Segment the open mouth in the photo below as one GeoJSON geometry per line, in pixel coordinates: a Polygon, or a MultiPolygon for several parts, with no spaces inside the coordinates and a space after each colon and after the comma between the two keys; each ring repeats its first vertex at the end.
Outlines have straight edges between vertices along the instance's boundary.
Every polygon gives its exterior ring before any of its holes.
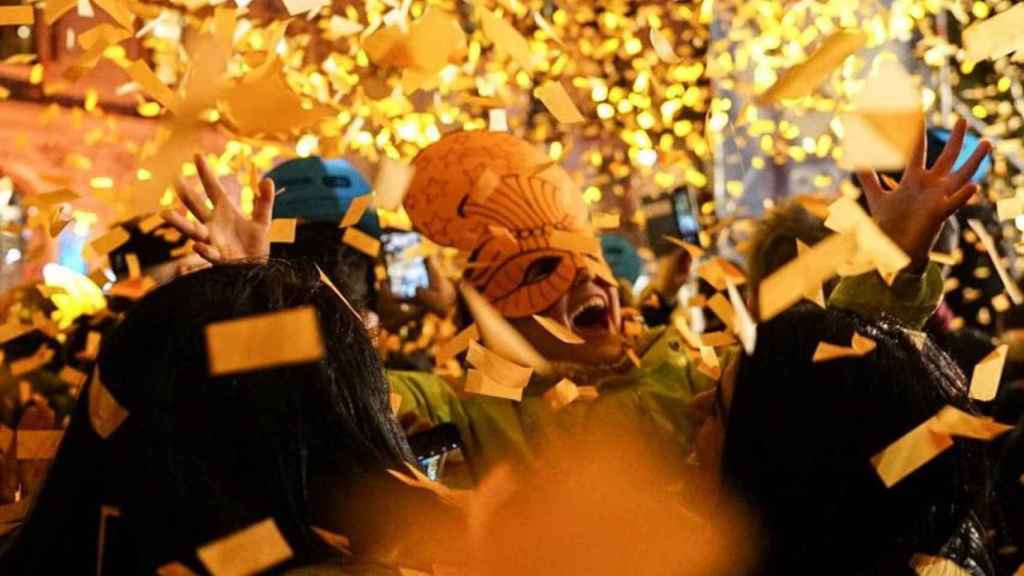
{"type": "Polygon", "coordinates": [[[600,296],[594,295],[576,305],[569,314],[569,320],[573,330],[582,334],[593,334],[609,332],[611,328],[610,309],[605,299],[600,296]]]}

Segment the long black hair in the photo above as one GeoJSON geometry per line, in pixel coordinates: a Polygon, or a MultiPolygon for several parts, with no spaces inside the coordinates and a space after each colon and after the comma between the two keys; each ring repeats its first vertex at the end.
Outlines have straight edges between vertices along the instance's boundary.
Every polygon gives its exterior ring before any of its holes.
{"type": "Polygon", "coordinates": [[[99,361],[99,378],[130,415],[107,440],[100,438],[89,423],[88,400],[93,381],[84,388],[45,485],[21,531],[0,558],[0,574],[96,574],[100,507],[117,507],[121,517],[110,518],[103,563],[103,574],[151,574],[164,563],[179,561],[198,570],[195,548],[269,517],[273,518],[296,555],[287,566],[320,560],[324,550],[311,530],[319,512],[310,488],[317,479],[334,478],[341,493],[362,480],[413,460],[400,428],[389,411],[387,385],[376,354],[360,322],[319,279],[312,266],[298,266],[274,260],[266,263],[219,266],[181,278],[149,294],[105,340],[99,361]],[[215,377],[209,377],[203,327],[214,322],[306,305],[316,309],[326,349],[321,362],[215,377]]]}
{"type": "Polygon", "coordinates": [[[869,462],[874,455],[948,405],[976,413],[967,397],[963,375],[952,361],[927,339],[919,344],[894,323],[869,321],[847,312],[801,304],[759,327],[755,353],[740,360],[728,418],[723,456],[723,481],[754,513],[762,545],[759,575],[808,573],[853,574],[913,574],[907,563],[915,553],[947,555],[980,573],[987,573],[988,559],[980,542],[980,530],[968,530],[984,503],[987,485],[981,453],[975,442],[956,440],[953,447],[887,490],[869,462]],[[811,362],[819,341],[849,346],[854,331],[877,342],[877,348],[865,356],[815,363],[811,362]]]}

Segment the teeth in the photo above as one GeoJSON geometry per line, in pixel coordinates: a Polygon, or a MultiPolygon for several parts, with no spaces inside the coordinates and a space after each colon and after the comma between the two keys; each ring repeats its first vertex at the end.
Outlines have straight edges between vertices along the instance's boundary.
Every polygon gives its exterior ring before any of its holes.
{"type": "Polygon", "coordinates": [[[570,320],[571,322],[575,322],[576,318],[589,309],[598,309],[603,310],[607,308],[603,298],[595,295],[581,303],[571,315],[570,320]]]}

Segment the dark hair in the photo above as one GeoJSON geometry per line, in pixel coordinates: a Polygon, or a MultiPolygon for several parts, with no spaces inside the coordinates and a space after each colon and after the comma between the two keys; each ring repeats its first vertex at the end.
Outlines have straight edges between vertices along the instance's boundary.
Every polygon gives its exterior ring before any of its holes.
{"type": "Polygon", "coordinates": [[[343,231],[335,223],[303,222],[296,227],[296,236],[293,243],[276,243],[271,245],[271,256],[298,263],[302,262],[319,266],[324,272],[350,299],[357,308],[375,308],[377,293],[374,280],[374,267],[375,261],[368,256],[342,243],[343,231]]]}
{"type": "Polygon", "coordinates": [[[888,322],[872,322],[846,312],[801,304],[758,327],[756,351],[739,361],[723,452],[723,480],[752,512],[763,544],[757,575],[826,572],[834,574],[913,574],[907,564],[914,553],[945,554],[966,564],[986,565],[987,557],[971,547],[974,542],[950,542],[972,515],[986,487],[980,452],[974,443],[955,439],[954,446],[889,489],[883,485],[869,459],[948,404],[972,413],[962,375],[951,360],[926,339],[919,348],[901,328],[888,322]],[[849,346],[854,331],[875,341],[878,348],[863,357],[812,363],[819,341],[849,346]]]}
{"type": "Polygon", "coordinates": [[[830,234],[821,219],[813,215],[797,200],[793,199],[778,206],[757,222],[755,232],[751,240],[751,247],[747,264],[748,280],[755,285],[785,264],[797,257],[797,238],[811,247],[830,234]]]}
{"type": "Polygon", "coordinates": [[[387,385],[376,354],[361,323],[320,280],[314,269],[272,260],[266,263],[219,266],[182,277],[148,295],[105,340],[99,363],[99,378],[130,415],[108,439],[101,439],[90,424],[87,398],[95,379],[85,386],[45,485],[20,533],[0,558],[0,574],[72,574],[96,572],[98,527],[101,506],[117,506],[121,512],[108,530],[103,572],[109,574],[151,574],[163,563],[178,561],[197,568],[195,548],[271,516],[295,553],[293,564],[314,561],[323,551],[309,527],[314,523],[311,483],[320,477],[336,478],[339,491],[413,459],[389,407],[387,385]],[[326,354],[320,362],[215,377],[208,374],[204,327],[214,322],[308,305],[317,311],[326,354]]]}

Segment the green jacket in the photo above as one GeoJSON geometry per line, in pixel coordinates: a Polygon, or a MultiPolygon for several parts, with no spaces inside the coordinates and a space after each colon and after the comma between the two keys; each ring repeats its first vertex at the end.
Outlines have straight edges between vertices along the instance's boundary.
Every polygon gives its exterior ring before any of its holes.
{"type": "MultiPolygon", "coordinates": [[[[433,425],[453,422],[459,429],[469,475],[449,483],[464,488],[479,481],[496,463],[509,462],[518,465],[529,465],[534,457],[534,447],[540,445],[549,434],[564,432],[585,434],[594,423],[605,424],[619,419],[651,428],[685,453],[690,450],[697,418],[688,405],[695,394],[712,387],[714,383],[690,361],[681,337],[675,329],[660,329],[660,333],[652,334],[653,343],[642,353],[640,365],[623,375],[601,385],[599,397],[592,401],[572,403],[557,412],[549,408],[543,398],[528,394],[519,402],[487,396],[461,393],[441,377],[429,373],[393,371],[389,373],[391,389],[402,397],[399,418],[411,413],[433,425]]],[[[942,281],[938,266],[930,264],[923,275],[900,274],[891,287],[885,285],[876,273],[845,278],[831,295],[828,305],[876,318],[884,313],[918,330],[936,309],[942,294],[942,281]]],[[[735,347],[718,350],[722,368],[740,353],[735,347]]]]}

